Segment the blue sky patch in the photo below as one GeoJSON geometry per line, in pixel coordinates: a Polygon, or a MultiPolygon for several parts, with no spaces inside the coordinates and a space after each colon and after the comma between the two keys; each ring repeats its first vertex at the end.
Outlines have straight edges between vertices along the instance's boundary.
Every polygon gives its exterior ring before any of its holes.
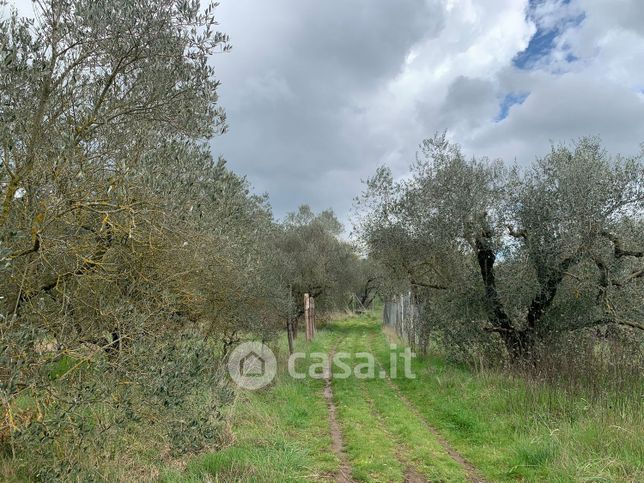
{"type": "MultiPolygon", "coordinates": [[[[540,20],[536,14],[536,8],[547,0],[530,0],[526,15],[528,19],[534,21],[537,27],[537,30],[530,40],[526,49],[515,56],[512,62],[515,67],[524,70],[528,70],[534,67],[537,62],[550,54],[555,47],[557,37],[562,34],[565,30],[579,26],[585,20],[585,13],[567,17],[562,10],[562,16],[555,26],[547,28],[540,24],[540,20]]],[[[567,62],[574,62],[578,58],[570,53],[566,57],[567,62]]],[[[563,0],[560,5],[566,5],[570,3],[570,0],[563,0]]]]}
{"type": "Polygon", "coordinates": [[[499,122],[507,117],[512,106],[523,103],[529,95],[529,93],[510,93],[505,96],[500,104],[500,109],[495,121],[499,122]]]}

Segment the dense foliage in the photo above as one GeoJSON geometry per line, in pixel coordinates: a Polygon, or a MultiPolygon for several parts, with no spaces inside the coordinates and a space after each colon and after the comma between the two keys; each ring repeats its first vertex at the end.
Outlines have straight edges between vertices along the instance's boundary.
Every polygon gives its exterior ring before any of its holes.
{"type": "Polygon", "coordinates": [[[46,0],[35,2],[36,20],[21,18],[4,5],[0,22],[0,388],[4,417],[0,427],[0,448],[22,477],[85,479],[111,478],[104,468],[128,472],[135,459],[123,460],[122,447],[139,438],[152,444],[154,454],[171,457],[221,444],[226,435],[223,411],[232,396],[221,363],[232,344],[246,337],[268,340],[284,330],[286,320],[299,315],[303,291],[316,292],[322,309],[344,304],[347,297],[338,283],[357,257],[338,237],[342,229],[330,211],[316,216],[305,208],[282,223],[275,223],[266,197],[254,195],[245,179],[228,170],[223,160],[213,160],[208,139],[226,130],[225,114],[217,103],[217,82],[211,62],[214,53],[229,51],[228,36],[216,31],[215,3],[203,9],[196,0],[46,0]],[[107,464],[120,457],[121,467],[107,464]]]}
{"type": "Polygon", "coordinates": [[[525,169],[509,168],[501,162],[465,157],[460,148],[447,140],[444,134],[424,141],[408,178],[395,182],[389,169],[382,167],[370,181],[358,205],[361,216],[357,230],[370,256],[387,268],[388,278],[394,282],[390,294],[410,291],[422,310],[422,321],[412,339],[431,332],[450,341],[446,347],[477,357],[485,347],[497,354],[502,349],[511,361],[534,360],[559,341],[593,329],[594,334],[618,333],[639,351],[644,327],[644,265],[644,165],[641,158],[609,157],[596,139],[581,139],[572,146],[553,146],[549,154],[525,169]]]}

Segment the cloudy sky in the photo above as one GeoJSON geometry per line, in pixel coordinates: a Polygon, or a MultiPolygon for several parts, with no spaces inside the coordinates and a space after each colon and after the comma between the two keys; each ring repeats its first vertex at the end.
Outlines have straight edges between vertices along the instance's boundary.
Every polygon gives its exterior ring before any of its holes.
{"type": "Polygon", "coordinates": [[[213,153],[223,155],[235,171],[247,175],[257,191],[269,193],[277,217],[305,202],[317,210],[332,207],[345,222],[362,182],[381,164],[389,164],[397,175],[404,175],[421,139],[446,129],[450,137],[464,146],[467,152],[526,164],[548,149],[550,141],[568,141],[587,134],[601,136],[609,150],[625,154],[637,153],[644,138],[644,0],[222,0],[218,12],[221,30],[231,35],[233,50],[212,59],[222,83],[220,101],[228,113],[230,132],[212,141],[213,153]]]}
{"type": "Polygon", "coordinates": [[[230,133],[213,141],[214,152],[223,154],[236,171],[247,174],[257,190],[269,192],[277,216],[305,202],[317,209],[332,207],[345,220],[362,182],[380,164],[388,164],[401,176],[413,159],[420,140],[444,129],[470,153],[526,163],[547,151],[550,141],[567,141],[586,134],[600,135],[611,152],[636,153],[644,139],[644,1],[638,0],[270,0],[220,0],[220,28],[231,35],[232,52],[214,59],[222,83],[221,100],[229,115],[230,133]]]}

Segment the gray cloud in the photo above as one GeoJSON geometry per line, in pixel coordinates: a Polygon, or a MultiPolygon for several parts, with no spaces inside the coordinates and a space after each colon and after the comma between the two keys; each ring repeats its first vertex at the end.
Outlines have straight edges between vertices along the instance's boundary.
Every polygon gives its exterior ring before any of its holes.
{"type": "Polygon", "coordinates": [[[439,123],[446,127],[462,126],[465,130],[478,127],[494,118],[499,109],[497,88],[494,82],[486,79],[474,79],[459,75],[449,86],[440,111],[439,123]]]}
{"type": "Polygon", "coordinates": [[[221,102],[228,112],[230,133],[213,141],[213,150],[225,156],[233,168],[247,174],[258,190],[268,190],[277,216],[296,208],[299,203],[310,203],[317,209],[333,206],[341,215],[346,214],[363,178],[369,174],[381,152],[377,146],[366,147],[361,135],[362,103],[383,85],[399,73],[411,48],[418,42],[439,33],[443,23],[443,9],[438,3],[421,0],[406,0],[394,2],[375,2],[368,0],[345,2],[252,2],[248,0],[224,0],[220,8],[221,28],[232,36],[233,52],[215,59],[222,83],[221,102]]]}
{"type": "Polygon", "coordinates": [[[507,119],[497,124],[488,126],[471,142],[474,150],[511,160],[516,157],[521,164],[529,163],[535,156],[545,154],[551,142],[568,141],[587,135],[600,136],[610,151],[630,155],[639,152],[639,143],[644,141],[644,97],[613,83],[590,79],[578,74],[567,74],[550,83],[544,83],[536,87],[523,105],[511,111],[507,119]]]}

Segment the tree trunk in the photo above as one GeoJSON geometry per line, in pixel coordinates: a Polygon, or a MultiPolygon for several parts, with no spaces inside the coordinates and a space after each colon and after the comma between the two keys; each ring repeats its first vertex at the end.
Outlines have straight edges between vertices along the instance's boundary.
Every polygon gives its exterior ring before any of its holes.
{"type": "Polygon", "coordinates": [[[476,253],[485,290],[485,297],[487,304],[487,310],[488,320],[492,326],[491,331],[497,332],[502,339],[512,363],[515,363],[529,359],[534,345],[533,329],[518,330],[513,324],[506,312],[498,292],[494,267],[496,259],[496,254],[489,241],[490,236],[489,232],[484,232],[484,236],[478,237],[475,241],[476,253]]]}
{"type": "Polygon", "coordinates": [[[288,341],[289,353],[291,356],[294,352],[294,330],[293,323],[290,319],[287,322],[287,333],[288,341]]]}

